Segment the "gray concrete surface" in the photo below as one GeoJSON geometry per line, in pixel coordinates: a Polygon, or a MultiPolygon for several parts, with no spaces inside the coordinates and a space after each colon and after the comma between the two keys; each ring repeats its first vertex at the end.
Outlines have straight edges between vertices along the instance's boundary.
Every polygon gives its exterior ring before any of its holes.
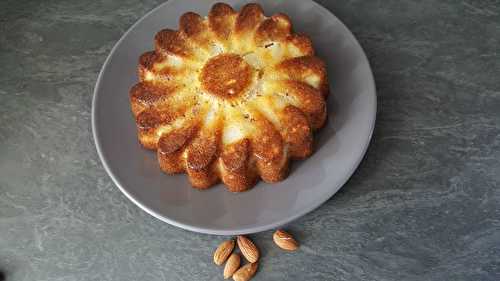
{"type": "MultiPolygon", "coordinates": [[[[500,280],[500,1],[408,0],[368,1],[320,1],[347,24],[360,41],[372,64],[378,88],[379,114],[374,138],[363,164],[340,192],[317,210],[291,224],[289,228],[303,244],[297,253],[284,253],[272,245],[270,231],[252,236],[264,252],[257,280],[500,280]]],[[[211,263],[212,249],[224,238],[187,232],[154,219],[130,203],[112,183],[98,159],[91,134],[90,117],[92,90],[102,63],[113,45],[128,27],[161,1],[48,1],[2,0],[0,4],[0,268],[5,280],[221,280],[222,270],[211,263]]]]}

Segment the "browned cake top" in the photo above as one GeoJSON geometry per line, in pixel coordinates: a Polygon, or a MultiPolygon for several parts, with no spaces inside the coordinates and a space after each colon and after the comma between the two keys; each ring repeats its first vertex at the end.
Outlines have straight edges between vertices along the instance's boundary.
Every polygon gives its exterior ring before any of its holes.
{"type": "Polygon", "coordinates": [[[251,82],[253,74],[253,70],[251,66],[242,59],[242,57],[236,54],[220,54],[208,60],[202,69],[200,77],[201,86],[206,92],[221,98],[231,99],[236,98],[248,88],[251,82]]]}

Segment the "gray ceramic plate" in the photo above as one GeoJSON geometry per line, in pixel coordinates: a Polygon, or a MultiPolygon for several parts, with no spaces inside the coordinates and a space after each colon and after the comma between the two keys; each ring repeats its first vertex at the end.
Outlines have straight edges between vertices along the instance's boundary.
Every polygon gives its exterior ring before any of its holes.
{"type": "MultiPolygon", "coordinates": [[[[262,182],[247,192],[236,194],[230,193],[221,185],[202,191],[191,188],[185,175],[170,176],[160,172],[155,153],[142,149],[137,140],[135,124],[130,111],[128,96],[129,88],[137,82],[136,67],[139,55],[153,48],[152,44],[155,33],[165,27],[176,28],[179,15],[191,10],[204,16],[216,1],[172,0],[161,5],[142,18],[128,30],[113,48],[102,69],[95,88],[93,103],[92,122],[94,136],[98,152],[105,168],[115,183],[126,196],[146,212],[170,224],[193,231],[212,234],[228,235],[258,232],[274,228],[287,223],[315,209],[336,193],[356,169],[368,146],[374,126],[376,113],[376,97],[373,76],[363,50],[348,29],[331,13],[316,3],[302,0],[280,1],[258,1],[268,15],[282,11],[290,16],[296,31],[306,33],[312,38],[317,54],[327,61],[331,90],[328,105],[330,114],[328,123],[316,136],[316,153],[305,161],[294,162],[290,176],[282,182],[270,185],[262,182]]],[[[246,1],[226,1],[238,10],[246,1]]]]}

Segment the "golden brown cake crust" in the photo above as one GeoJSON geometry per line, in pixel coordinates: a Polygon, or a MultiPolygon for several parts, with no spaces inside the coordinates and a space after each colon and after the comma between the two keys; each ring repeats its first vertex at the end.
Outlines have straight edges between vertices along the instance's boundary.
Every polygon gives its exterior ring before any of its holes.
{"type": "Polygon", "coordinates": [[[229,145],[225,147],[221,155],[221,164],[224,168],[221,177],[223,182],[227,184],[229,190],[233,192],[240,192],[245,190],[254,185],[257,178],[257,173],[254,167],[250,163],[251,155],[250,142],[247,138],[240,141],[229,145]]]}
{"type": "Polygon", "coordinates": [[[294,80],[301,81],[305,81],[307,75],[313,74],[318,76],[321,82],[318,86],[318,88],[322,94],[326,97],[328,94],[329,89],[327,77],[326,66],[322,60],[317,57],[313,56],[300,56],[302,57],[297,57],[286,60],[277,65],[277,70],[287,75],[289,79],[294,80]]]}
{"type": "Polygon", "coordinates": [[[326,64],[315,55],[312,42],[306,35],[293,33],[292,20],[285,14],[275,14],[267,17],[259,4],[246,4],[238,12],[225,3],[216,3],[210,10],[206,18],[192,12],[185,13],[179,19],[179,30],[165,29],[159,31],[154,38],[154,51],[146,52],[139,57],[137,70],[139,82],[130,89],[129,94],[132,112],[136,121],[139,141],[145,148],[155,150],[161,170],[170,174],[185,172],[194,188],[205,189],[222,180],[230,192],[241,192],[249,189],[260,179],[267,182],[279,182],[287,177],[290,159],[305,159],[313,153],[313,133],[325,124],[327,117],[326,98],[329,92],[326,64]]]}
{"type": "Polygon", "coordinates": [[[188,12],[184,14],[183,14],[180,19],[179,21],[180,31],[189,37],[195,36],[203,32],[204,28],[204,23],[203,18],[199,15],[193,12],[188,12]]]}
{"type": "Polygon", "coordinates": [[[306,115],[312,128],[315,129],[321,128],[326,120],[327,112],[325,100],[319,90],[312,87],[302,82],[298,82],[293,80],[289,80],[284,82],[290,94],[294,94],[300,103],[299,107],[306,115]]]}
{"type": "Polygon", "coordinates": [[[232,7],[224,3],[216,3],[212,8],[209,13],[208,17],[209,27],[214,33],[217,38],[223,40],[227,40],[231,32],[231,27],[234,21],[233,15],[237,14],[232,7]]]}
{"type": "Polygon", "coordinates": [[[294,158],[301,159],[305,158],[312,154],[313,137],[311,128],[309,125],[307,118],[301,110],[293,106],[287,106],[282,113],[282,120],[285,125],[282,132],[283,138],[285,142],[289,145],[289,152],[290,156],[294,158]]]}
{"type": "Polygon", "coordinates": [[[258,27],[259,23],[263,20],[264,16],[263,10],[259,4],[251,3],[244,6],[239,13],[237,17],[234,29],[235,33],[243,33],[252,31],[258,27]]]}
{"type": "Polygon", "coordinates": [[[164,55],[173,55],[182,57],[186,58],[189,57],[190,53],[188,49],[184,39],[181,37],[179,32],[168,29],[164,29],[157,33],[155,37],[155,48],[157,53],[164,55]]]}
{"type": "Polygon", "coordinates": [[[228,99],[238,98],[238,96],[246,90],[251,83],[252,77],[252,69],[239,55],[231,54],[221,54],[210,59],[203,67],[200,76],[200,81],[204,90],[211,94],[228,99]]]}
{"type": "Polygon", "coordinates": [[[286,40],[286,38],[290,36],[292,27],[291,22],[287,15],[283,14],[277,14],[265,20],[260,24],[255,33],[255,40],[258,45],[263,45],[269,42],[277,41],[280,42],[286,40]]]}

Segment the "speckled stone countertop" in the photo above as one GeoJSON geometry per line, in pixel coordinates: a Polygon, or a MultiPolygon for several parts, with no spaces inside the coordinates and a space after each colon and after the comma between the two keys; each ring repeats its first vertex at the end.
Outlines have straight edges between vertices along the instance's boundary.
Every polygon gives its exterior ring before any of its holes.
{"type": "MultiPolygon", "coordinates": [[[[359,39],[371,62],[377,83],[379,108],[373,141],[361,166],[341,191],[320,208],[291,224],[290,229],[302,243],[301,251],[285,254],[272,244],[270,231],[252,236],[261,247],[263,258],[256,280],[500,280],[500,1],[410,0],[366,1],[320,1],[346,24],[359,39]]],[[[90,117],[92,92],[99,71],[109,51],[125,30],[160,1],[59,1],[2,0],[0,4],[0,273],[0,280],[221,280],[221,269],[212,264],[212,250],[224,237],[196,234],[178,229],[149,216],[124,197],[107,176],[97,156],[91,133],[90,117]]]]}

